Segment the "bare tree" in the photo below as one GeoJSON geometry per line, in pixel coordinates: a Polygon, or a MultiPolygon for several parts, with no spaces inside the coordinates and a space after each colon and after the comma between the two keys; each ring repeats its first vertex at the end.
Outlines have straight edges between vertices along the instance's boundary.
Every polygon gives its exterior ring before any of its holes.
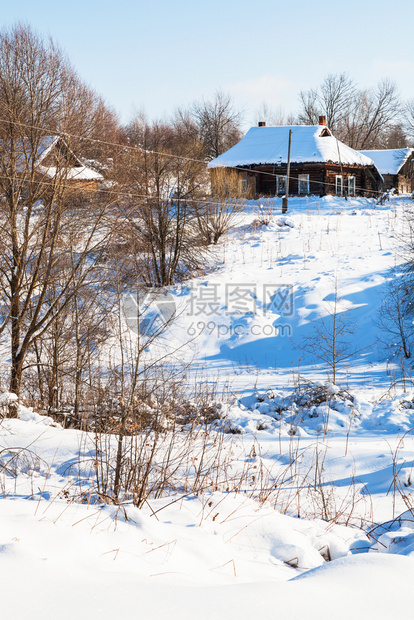
{"type": "Polygon", "coordinates": [[[328,75],[318,88],[301,92],[299,97],[301,105],[299,116],[299,122],[303,124],[317,124],[319,115],[325,115],[329,126],[338,138],[353,148],[360,149],[381,148],[385,141],[387,134],[399,116],[401,105],[396,85],[389,80],[385,79],[379,82],[375,88],[362,90],[358,89],[354,81],[345,73],[328,75]]]}
{"type": "Polygon", "coordinates": [[[318,91],[314,89],[300,92],[299,97],[301,108],[298,117],[299,124],[308,125],[313,125],[317,124],[319,115],[323,113],[323,108],[319,101],[319,96],[318,91]]]}
{"type": "Polygon", "coordinates": [[[11,367],[10,390],[19,396],[25,356],[36,339],[49,328],[63,309],[73,297],[73,269],[67,270],[72,247],[76,252],[75,271],[80,284],[86,281],[93,266],[90,261],[91,253],[101,247],[107,233],[97,230],[103,227],[105,211],[105,199],[94,202],[90,191],[81,192],[86,207],[74,211],[74,196],[80,192],[68,184],[68,169],[69,149],[62,149],[54,158],[51,175],[40,174],[37,165],[39,154],[51,144],[49,135],[64,133],[69,143],[73,144],[81,134],[86,135],[90,118],[96,109],[94,95],[80,82],[66,58],[52,40],[43,41],[27,27],[18,25],[10,30],[0,32],[0,195],[0,333],[10,328],[11,342],[11,367]]]}
{"type": "Polygon", "coordinates": [[[401,262],[400,272],[395,271],[387,286],[383,300],[378,314],[377,325],[382,331],[379,340],[388,346],[401,356],[401,361],[412,358],[414,338],[414,324],[413,319],[414,315],[413,286],[414,262],[414,219],[411,210],[407,209],[404,214],[404,226],[398,240],[400,241],[399,251],[401,262]]]}
{"type": "Polygon", "coordinates": [[[211,177],[212,195],[203,200],[196,201],[194,204],[194,209],[197,221],[197,228],[203,239],[207,244],[217,244],[220,238],[232,228],[237,220],[237,216],[244,210],[246,203],[246,195],[242,190],[242,185],[240,177],[236,170],[219,167],[212,170],[211,177]]]}
{"type": "Polygon", "coordinates": [[[403,123],[398,122],[388,126],[385,132],[382,132],[377,141],[378,145],[378,148],[389,149],[399,149],[406,148],[409,142],[409,139],[404,126],[403,123]]]}
{"type": "Polygon", "coordinates": [[[329,74],[323,81],[318,89],[311,89],[308,91],[301,91],[299,98],[302,105],[302,109],[299,116],[299,122],[306,124],[317,124],[319,115],[322,114],[326,116],[328,126],[335,132],[350,114],[356,91],[356,87],[354,81],[345,73],[339,74],[329,74]]]}
{"type": "Polygon", "coordinates": [[[208,101],[203,100],[192,104],[189,111],[191,117],[197,128],[198,136],[202,143],[204,156],[208,160],[212,160],[230,148],[240,140],[242,136],[240,125],[242,118],[242,113],[236,110],[230,95],[226,94],[219,89],[212,100],[208,101]]]}
{"type": "Polygon", "coordinates": [[[352,109],[352,113],[347,116],[342,129],[344,140],[348,144],[353,148],[358,149],[365,149],[376,148],[381,142],[382,136],[386,135],[390,127],[400,113],[401,105],[396,84],[387,80],[381,80],[374,89],[360,91],[355,101],[352,109]]]}
{"type": "Polygon", "coordinates": [[[207,244],[217,244],[220,238],[232,228],[237,220],[237,216],[242,212],[245,207],[245,200],[236,198],[216,198],[201,202],[196,203],[195,208],[197,218],[198,228],[203,238],[207,244]]]}
{"type": "Polygon", "coordinates": [[[403,111],[404,127],[406,132],[411,139],[413,144],[414,138],[414,99],[410,99],[412,100],[407,101],[404,107],[403,111]]]}
{"type": "MultiPolygon", "coordinates": [[[[92,387],[87,382],[88,371],[97,361],[102,343],[110,336],[106,317],[112,305],[109,293],[98,278],[81,285],[77,280],[83,274],[77,274],[74,268],[73,279],[73,297],[52,321],[41,337],[35,339],[27,354],[24,370],[26,377],[30,368],[36,369],[35,378],[31,382],[36,384],[36,394],[32,396],[33,404],[42,409],[47,409],[48,414],[57,415],[59,420],[65,423],[69,420],[80,420],[86,410],[84,394],[92,387]]],[[[100,265],[99,275],[106,271],[104,265],[100,265]]],[[[56,290],[50,295],[52,302],[57,294],[56,290]]],[[[67,278],[67,274],[63,274],[62,281],[67,278]]],[[[75,256],[73,256],[73,269],[75,266],[75,256]]]]}
{"type": "Polygon", "coordinates": [[[330,75],[322,82],[321,89],[321,99],[324,105],[324,109],[330,127],[334,130],[339,129],[341,125],[348,117],[353,104],[356,91],[356,86],[353,80],[345,73],[330,75]]]}
{"type": "Polygon", "coordinates": [[[382,331],[380,341],[384,342],[397,353],[402,355],[407,359],[411,358],[414,332],[412,295],[411,297],[412,286],[409,278],[403,276],[399,278],[395,278],[389,282],[384,299],[379,311],[378,325],[382,331]]]}
{"type": "Polygon", "coordinates": [[[114,158],[118,149],[117,145],[120,140],[120,131],[119,120],[115,112],[109,108],[102,98],[98,96],[93,105],[90,127],[87,133],[84,137],[80,145],[82,156],[89,159],[95,160],[97,166],[101,165],[100,170],[104,171],[109,164],[108,158],[114,158]]]}
{"type": "Polygon", "coordinates": [[[332,297],[332,301],[326,303],[327,316],[317,321],[313,324],[311,333],[303,339],[299,347],[303,351],[311,355],[325,364],[328,370],[328,375],[331,381],[335,384],[337,380],[339,365],[353,357],[359,351],[352,345],[351,338],[355,334],[356,326],[355,322],[352,320],[348,311],[342,312],[339,307],[340,301],[338,296],[337,283],[335,281],[335,288],[332,297]]]}
{"type": "Polygon", "coordinates": [[[124,193],[130,192],[131,198],[124,198],[120,204],[121,215],[130,223],[124,230],[125,239],[134,255],[134,260],[140,263],[136,270],[141,281],[150,286],[167,286],[184,277],[199,266],[196,233],[193,223],[195,218],[194,203],[206,194],[208,181],[205,163],[200,158],[200,144],[196,137],[187,131],[183,120],[175,118],[173,123],[163,122],[147,123],[145,117],[138,117],[125,129],[130,145],[136,145],[136,150],[129,149],[120,155],[117,166],[124,193]]]}

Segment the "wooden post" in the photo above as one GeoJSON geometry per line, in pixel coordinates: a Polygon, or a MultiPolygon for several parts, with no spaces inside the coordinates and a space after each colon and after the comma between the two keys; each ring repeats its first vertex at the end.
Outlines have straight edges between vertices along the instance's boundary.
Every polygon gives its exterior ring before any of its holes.
{"type": "Polygon", "coordinates": [[[288,154],[287,169],[286,182],[285,195],[283,199],[282,200],[282,214],[286,213],[288,209],[288,200],[289,186],[290,168],[291,148],[292,130],[289,130],[289,135],[288,154]]]}
{"type": "MultiPolygon", "coordinates": [[[[342,180],[342,190],[341,195],[345,195],[345,199],[347,200],[347,194],[345,189],[344,188],[344,180],[343,169],[342,165],[341,156],[340,152],[339,143],[338,139],[336,139],[338,154],[339,161],[340,167],[341,176],[342,180]]],[[[336,186],[335,188],[335,194],[336,192],[336,186]]]]}

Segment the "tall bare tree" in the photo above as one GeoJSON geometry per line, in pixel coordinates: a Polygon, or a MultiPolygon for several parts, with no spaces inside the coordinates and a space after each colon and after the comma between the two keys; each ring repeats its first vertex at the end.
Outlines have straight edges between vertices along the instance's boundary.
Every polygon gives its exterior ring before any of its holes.
{"type": "Polygon", "coordinates": [[[404,127],[406,132],[410,138],[413,145],[414,141],[414,99],[410,99],[412,100],[407,101],[404,107],[403,113],[404,123],[404,127]]]}
{"type": "Polygon", "coordinates": [[[184,119],[177,117],[171,122],[159,122],[149,123],[141,114],[125,129],[129,148],[121,152],[117,163],[118,177],[126,193],[130,193],[130,199],[126,196],[120,205],[122,216],[131,224],[124,229],[125,239],[134,256],[137,277],[148,286],[168,286],[198,266],[196,232],[193,225],[194,215],[194,201],[206,193],[208,181],[206,166],[202,159],[200,142],[194,134],[188,131],[184,119]]]}
{"type": "Polygon", "coordinates": [[[352,147],[358,149],[367,149],[380,147],[381,142],[386,136],[390,128],[397,118],[401,109],[401,105],[396,84],[386,79],[379,82],[376,87],[372,89],[359,91],[350,114],[348,114],[343,124],[342,130],[344,137],[344,141],[352,147]]]}
{"type": "Polygon", "coordinates": [[[403,122],[399,122],[389,125],[386,132],[382,132],[379,140],[378,141],[378,148],[389,149],[401,149],[407,147],[410,141],[403,122]]]}
{"type": "Polygon", "coordinates": [[[401,104],[396,84],[386,79],[379,82],[375,88],[369,89],[358,89],[355,83],[347,74],[329,74],[318,88],[300,92],[300,98],[301,108],[298,119],[301,124],[318,124],[318,115],[325,115],[327,119],[327,124],[338,138],[353,148],[358,149],[383,148],[388,132],[398,119],[401,108],[401,104]]]}
{"type": "Polygon", "coordinates": [[[302,108],[299,115],[299,122],[305,124],[317,124],[319,115],[322,114],[326,116],[328,126],[335,132],[350,114],[356,91],[356,86],[353,80],[345,73],[338,74],[329,74],[323,81],[318,89],[311,89],[308,91],[301,91],[299,96],[302,108]]]}
{"type": "Polygon", "coordinates": [[[98,250],[106,236],[104,226],[105,200],[94,202],[89,191],[82,192],[84,207],[75,209],[74,199],[80,192],[69,187],[68,169],[71,147],[75,147],[80,137],[88,135],[96,109],[96,97],[77,77],[66,57],[51,39],[44,41],[27,26],[18,25],[0,32],[0,320],[0,332],[10,329],[11,345],[10,390],[19,396],[25,357],[30,347],[53,322],[74,295],[74,274],[79,285],[87,280],[93,267],[92,252],[98,250]],[[39,172],[38,157],[52,144],[51,137],[55,134],[64,135],[66,147],[57,152],[49,169],[52,174],[44,175],[39,172]],[[76,255],[74,269],[71,264],[71,256],[74,250],[76,255]]]}
{"type": "Polygon", "coordinates": [[[242,136],[240,125],[242,118],[242,113],[236,109],[230,95],[218,90],[212,100],[208,101],[203,100],[195,102],[190,106],[189,113],[191,118],[195,124],[198,136],[202,143],[204,156],[208,160],[212,160],[230,148],[240,140],[242,136]]]}

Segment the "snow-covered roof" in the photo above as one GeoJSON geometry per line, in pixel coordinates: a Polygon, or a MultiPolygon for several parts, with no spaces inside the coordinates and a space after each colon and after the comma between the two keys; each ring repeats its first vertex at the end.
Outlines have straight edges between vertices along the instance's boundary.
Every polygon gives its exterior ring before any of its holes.
{"type": "Polygon", "coordinates": [[[65,179],[70,180],[96,180],[103,181],[104,177],[99,173],[83,165],[74,167],[66,168],[68,169],[61,168],[57,168],[53,166],[45,167],[46,166],[37,165],[37,170],[49,178],[53,178],[60,173],[65,179]]]}
{"type": "Polygon", "coordinates": [[[103,181],[104,177],[96,171],[84,165],[75,154],[71,151],[72,155],[77,162],[75,165],[63,170],[59,167],[59,171],[55,166],[42,166],[41,162],[45,159],[52,149],[62,138],[58,136],[45,136],[41,141],[37,154],[35,165],[38,171],[50,178],[54,178],[58,172],[64,174],[65,178],[69,180],[76,180],[103,181]]]}
{"type": "Polygon", "coordinates": [[[287,162],[288,150],[289,131],[292,130],[291,163],[303,163],[308,162],[323,163],[327,162],[366,166],[374,165],[372,159],[338,141],[331,133],[328,128],[322,125],[308,126],[298,126],[255,127],[251,128],[240,142],[208,164],[209,168],[222,167],[232,167],[265,164],[279,164],[287,162]]]}
{"type": "Polygon", "coordinates": [[[40,164],[47,156],[50,152],[54,146],[56,146],[59,140],[59,136],[45,136],[40,139],[38,148],[35,154],[36,161],[36,165],[40,164]]]}
{"type": "Polygon", "coordinates": [[[393,175],[397,174],[403,165],[407,162],[414,150],[414,149],[406,147],[408,148],[397,149],[377,150],[366,150],[360,151],[362,154],[372,159],[381,174],[389,174],[393,175]]]}
{"type": "MultiPolygon", "coordinates": [[[[68,180],[104,181],[104,177],[99,173],[93,169],[85,165],[71,150],[65,142],[64,138],[57,136],[44,136],[39,141],[36,150],[33,150],[29,140],[23,139],[18,145],[18,150],[16,167],[18,171],[23,171],[33,162],[37,171],[45,175],[49,178],[54,178],[58,172],[68,180]],[[47,166],[41,165],[45,160],[53,148],[58,145],[59,141],[63,142],[65,146],[70,152],[75,163],[65,168],[63,164],[58,168],[54,166],[47,166]]],[[[2,157],[7,158],[7,150],[3,150],[2,157]]]]}

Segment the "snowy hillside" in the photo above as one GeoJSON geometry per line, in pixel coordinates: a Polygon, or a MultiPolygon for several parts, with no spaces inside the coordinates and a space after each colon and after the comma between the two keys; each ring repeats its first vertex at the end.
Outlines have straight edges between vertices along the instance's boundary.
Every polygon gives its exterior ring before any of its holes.
{"type": "MultiPolygon", "coordinates": [[[[368,199],[292,198],[285,217],[276,204],[267,225],[253,203],[234,228],[214,249],[206,274],[168,291],[177,316],[159,341],[149,346],[146,356],[167,356],[170,369],[184,365],[187,394],[203,393],[214,414],[210,425],[196,423],[178,428],[172,424],[142,438],[140,468],[150,463],[144,483],[116,504],[104,492],[116,466],[117,436],[63,428],[55,421],[20,405],[19,420],[3,419],[0,426],[0,531],[1,607],[4,618],[181,618],[318,618],[327,613],[334,618],[413,618],[408,594],[414,575],[414,438],[414,400],[409,359],[403,367],[396,342],[390,345],[378,318],[388,287],[402,260],[401,248],[405,209],[414,206],[408,197],[378,206],[368,199]],[[323,352],[332,340],[332,317],[339,328],[335,364],[323,352]]],[[[127,436],[123,447],[137,445],[127,436]]],[[[137,466],[127,449],[124,456],[137,466]]]]}
{"type": "Polygon", "coordinates": [[[389,385],[386,363],[392,352],[378,343],[379,331],[376,325],[377,315],[386,290],[384,284],[392,278],[394,269],[401,261],[400,251],[404,201],[388,203],[383,208],[366,199],[338,199],[327,197],[322,199],[290,198],[289,216],[275,215],[268,225],[260,225],[255,208],[240,220],[240,224],[217,249],[217,267],[209,276],[193,281],[182,289],[177,297],[178,317],[172,329],[182,343],[197,336],[188,358],[215,375],[229,377],[237,390],[256,383],[265,387],[284,387],[292,382],[292,372],[327,380],[326,368],[314,356],[307,354],[301,345],[333,310],[336,289],[338,315],[348,310],[349,321],[355,328],[348,358],[340,365],[341,382],[370,388],[377,386],[385,390],[389,385]]]}

